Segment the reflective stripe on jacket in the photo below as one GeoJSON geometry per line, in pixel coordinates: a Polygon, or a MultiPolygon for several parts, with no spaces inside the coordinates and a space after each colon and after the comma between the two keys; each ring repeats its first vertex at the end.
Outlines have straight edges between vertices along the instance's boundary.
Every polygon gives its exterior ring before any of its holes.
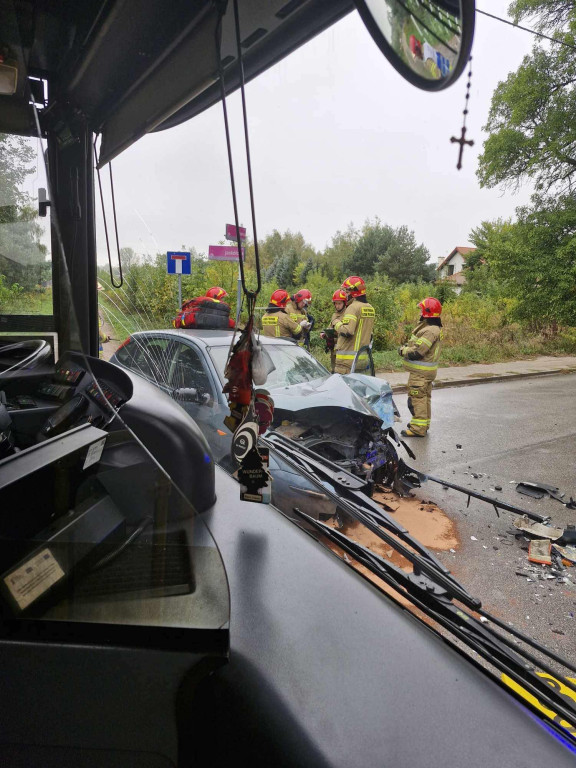
{"type": "Polygon", "coordinates": [[[294,322],[299,323],[303,320],[307,320],[307,314],[302,310],[300,310],[295,302],[289,301],[286,306],[285,311],[294,322]]]}
{"type": "Polygon", "coordinates": [[[410,372],[422,374],[426,379],[431,380],[436,377],[441,348],[441,342],[443,338],[442,329],[438,326],[429,324],[425,321],[421,321],[414,329],[408,343],[404,348],[403,363],[404,369],[410,372]],[[420,359],[412,360],[408,359],[406,355],[412,352],[416,352],[421,356],[420,359]]]}
{"type": "MultiPolygon", "coordinates": [[[[308,316],[306,312],[302,310],[300,310],[295,302],[289,301],[286,306],[285,311],[293,321],[299,325],[302,320],[308,321],[308,316]]],[[[298,339],[298,343],[300,346],[304,346],[306,342],[306,338],[310,334],[306,332],[300,335],[298,339]]]]}
{"type": "Polygon", "coordinates": [[[287,338],[291,338],[300,336],[302,329],[300,325],[292,320],[283,310],[277,312],[265,313],[262,318],[262,335],[270,337],[287,338]]]}
{"type": "Polygon", "coordinates": [[[336,323],[342,319],[345,313],[345,308],[341,309],[343,310],[338,311],[334,311],[334,312],[331,318],[329,325],[330,328],[334,328],[336,323]]]}
{"type": "MultiPolygon", "coordinates": [[[[348,362],[351,364],[360,348],[369,345],[371,341],[375,319],[375,309],[369,304],[354,300],[347,306],[341,319],[335,321],[334,328],[338,335],[336,347],[336,361],[348,362]]],[[[358,358],[358,368],[365,368],[368,364],[368,356],[363,354],[358,358]]]]}

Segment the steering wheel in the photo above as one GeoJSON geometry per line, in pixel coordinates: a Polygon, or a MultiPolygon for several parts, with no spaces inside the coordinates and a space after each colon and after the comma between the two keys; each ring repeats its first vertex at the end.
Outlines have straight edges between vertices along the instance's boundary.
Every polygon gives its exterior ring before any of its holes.
{"type": "Polygon", "coordinates": [[[51,348],[47,341],[40,339],[32,339],[15,343],[0,346],[0,378],[21,369],[28,369],[35,368],[47,359],[51,353],[51,348]]]}

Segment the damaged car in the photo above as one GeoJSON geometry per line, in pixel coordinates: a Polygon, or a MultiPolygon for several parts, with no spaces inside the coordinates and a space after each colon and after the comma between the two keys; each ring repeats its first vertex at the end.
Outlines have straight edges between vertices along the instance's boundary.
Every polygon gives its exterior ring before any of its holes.
{"type": "MultiPolygon", "coordinates": [[[[385,381],[359,374],[332,374],[307,351],[289,340],[261,337],[261,341],[274,367],[268,376],[265,387],[274,401],[274,414],[271,429],[287,437],[368,483],[393,484],[398,465],[393,427],[397,412],[390,385],[385,381]]],[[[218,463],[232,471],[230,455],[232,433],[224,423],[230,407],[221,389],[226,381],[224,373],[233,337],[233,331],[179,329],[135,332],[125,341],[111,358],[111,362],[138,373],[162,389],[179,402],[201,427],[218,463]]],[[[279,467],[271,467],[277,496],[279,467]]]]}

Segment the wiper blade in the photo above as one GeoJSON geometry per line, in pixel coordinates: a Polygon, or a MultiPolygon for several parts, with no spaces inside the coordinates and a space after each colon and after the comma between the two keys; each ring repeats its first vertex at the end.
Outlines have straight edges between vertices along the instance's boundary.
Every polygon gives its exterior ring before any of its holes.
{"type": "MultiPolygon", "coordinates": [[[[501,635],[479,621],[476,617],[453,604],[447,591],[435,581],[422,574],[409,574],[336,530],[296,509],[295,513],[310,526],[353,557],[362,565],[431,618],[440,626],[447,630],[529,693],[541,704],[565,720],[570,729],[561,728],[562,734],[575,740],[576,708],[566,702],[559,692],[535,673],[534,668],[538,667],[554,678],[558,675],[544,662],[537,659],[525,649],[515,647],[510,639],[501,635]]],[[[565,660],[548,651],[533,640],[510,628],[482,610],[482,615],[494,622],[501,628],[520,638],[572,671],[576,671],[575,667],[565,660]]],[[[576,689],[564,678],[561,683],[568,689],[576,693],[576,689]]],[[[544,713],[555,727],[559,724],[555,719],[544,713]]],[[[513,692],[525,705],[527,700],[513,692]]],[[[543,712],[536,708],[541,717],[543,712]]]]}
{"type": "Polygon", "coordinates": [[[305,447],[275,432],[268,432],[266,438],[260,438],[268,448],[276,449],[288,463],[295,465],[317,481],[323,489],[344,512],[354,519],[360,522],[412,564],[415,572],[421,572],[431,578],[452,596],[473,610],[479,610],[482,601],[470,595],[464,587],[457,582],[448,569],[425,547],[361,490],[367,488],[367,484],[330,461],[321,458],[305,447]],[[330,493],[323,481],[328,481],[335,489],[335,493],[330,493]]]}
{"type": "Polygon", "coordinates": [[[458,491],[464,494],[468,497],[468,506],[472,497],[486,502],[492,505],[499,517],[499,509],[530,518],[536,522],[545,523],[549,521],[550,516],[543,516],[531,511],[503,501],[487,495],[422,472],[412,468],[400,460],[399,465],[399,474],[409,474],[417,480],[416,485],[412,484],[411,487],[419,487],[419,483],[428,481],[433,482],[458,491]]]}

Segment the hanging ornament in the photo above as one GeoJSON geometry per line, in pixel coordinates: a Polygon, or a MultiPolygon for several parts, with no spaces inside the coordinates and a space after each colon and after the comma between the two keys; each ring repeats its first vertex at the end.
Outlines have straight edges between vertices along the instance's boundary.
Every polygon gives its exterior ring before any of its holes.
{"type": "Polygon", "coordinates": [[[259,429],[253,401],[247,408],[243,418],[234,433],[232,445],[232,455],[237,463],[241,464],[249,452],[257,447],[259,429]]]}
{"type": "Polygon", "coordinates": [[[273,403],[267,391],[254,392],[254,383],[261,385],[265,383],[267,375],[274,367],[272,362],[256,339],[254,333],[254,314],[257,298],[261,288],[261,277],[249,143],[243,62],[238,0],[233,0],[238,69],[243,116],[244,132],[254,243],[257,284],[255,290],[249,290],[246,284],[241,248],[240,231],[226,98],[226,91],[221,49],[222,21],[228,4],[220,3],[218,7],[219,17],[216,35],[219,66],[219,76],[227,144],[238,251],[240,279],[247,306],[248,320],[230,354],[225,371],[226,383],[222,391],[228,396],[230,411],[224,422],[233,433],[232,458],[239,467],[235,475],[240,483],[240,499],[250,501],[269,502],[271,478],[267,471],[268,453],[258,447],[258,435],[263,433],[273,420],[273,403]]]}
{"type": "Polygon", "coordinates": [[[252,391],[253,387],[252,374],[253,339],[253,316],[251,312],[249,318],[236,343],[233,348],[225,370],[226,383],[223,389],[223,393],[227,394],[229,401],[242,406],[248,406],[252,399],[252,391]]]}
{"type": "Polygon", "coordinates": [[[475,141],[466,139],[466,121],[468,113],[468,103],[470,94],[472,71],[471,65],[472,57],[470,57],[469,62],[468,80],[466,88],[465,104],[463,111],[463,124],[461,130],[461,134],[460,138],[452,137],[450,138],[451,143],[458,143],[460,146],[457,167],[459,171],[462,167],[462,162],[464,146],[466,145],[473,146],[475,141]]]}

